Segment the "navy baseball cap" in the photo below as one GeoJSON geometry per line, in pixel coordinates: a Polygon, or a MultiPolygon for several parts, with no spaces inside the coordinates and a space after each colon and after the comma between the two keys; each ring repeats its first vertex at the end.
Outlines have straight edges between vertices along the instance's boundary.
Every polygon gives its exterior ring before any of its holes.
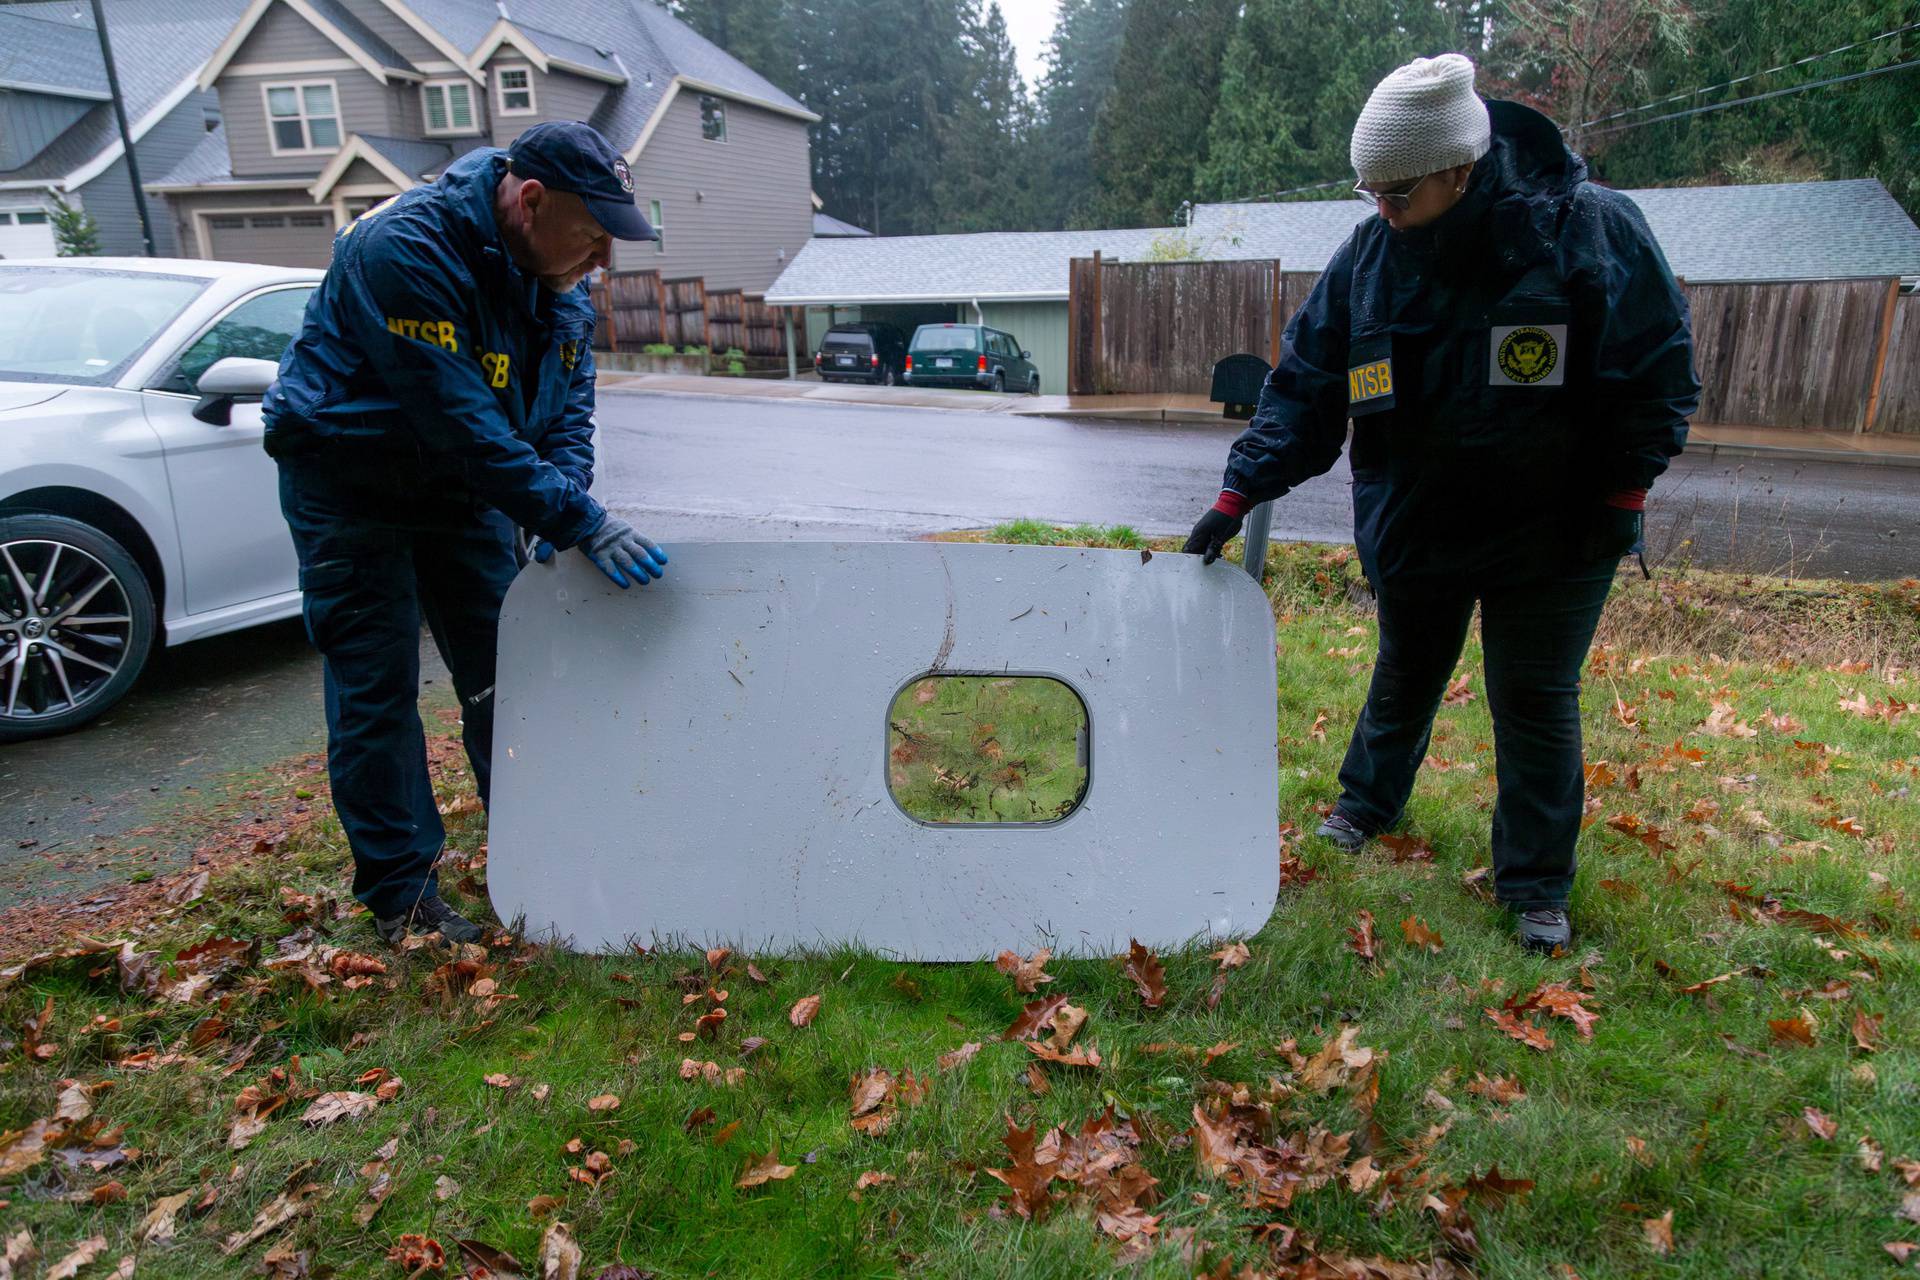
{"type": "Polygon", "coordinates": [[[633,241],[658,240],[658,235],[635,204],[634,183],[628,164],[603,135],[582,121],[540,123],[519,136],[508,149],[509,171],[522,178],[537,180],[547,189],[579,195],[599,225],[617,239],[633,241]]]}

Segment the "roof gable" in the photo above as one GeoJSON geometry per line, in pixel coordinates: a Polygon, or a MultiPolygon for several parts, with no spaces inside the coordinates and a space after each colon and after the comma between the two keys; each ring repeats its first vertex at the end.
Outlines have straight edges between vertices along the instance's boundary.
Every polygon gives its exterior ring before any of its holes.
{"type": "Polygon", "coordinates": [[[201,88],[211,88],[220,75],[235,58],[246,41],[275,5],[285,5],[382,84],[393,78],[421,80],[422,74],[385,40],[359,20],[341,0],[253,0],[202,70],[199,81],[201,88]]]}

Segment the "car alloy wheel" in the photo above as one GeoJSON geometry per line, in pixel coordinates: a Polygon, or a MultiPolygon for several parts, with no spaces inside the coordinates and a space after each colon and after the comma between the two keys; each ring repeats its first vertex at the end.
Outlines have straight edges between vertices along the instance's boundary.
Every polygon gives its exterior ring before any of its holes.
{"type": "Polygon", "coordinates": [[[143,668],[153,637],[153,605],[146,582],[122,548],[89,526],[59,517],[23,516],[0,519],[0,740],[16,740],[71,728],[100,714],[121,697],[143,668]]]}

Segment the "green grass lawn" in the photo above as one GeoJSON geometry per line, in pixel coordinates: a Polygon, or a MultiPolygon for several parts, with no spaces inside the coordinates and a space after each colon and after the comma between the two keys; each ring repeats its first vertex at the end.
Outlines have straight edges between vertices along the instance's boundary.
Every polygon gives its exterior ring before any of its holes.
{"type": "Polygon", "coordinates": [[[918,680],[898,695],[890,712],[889,784],[902,809],[920,821],[945,824],[1046,823],[1065,817],[1077,804],[1086,786],[1087,771],[1079,761],[1078,743],[1087,726],[1086,711],[1075,692],[1057,680],[1035,677],[948,676],[918,680]]]}
{"type": "MultiPolygon", "coordinates": [[[[0,988],[0,1243],[25,1231],[48,1265],[98,1236],[101,1278],[130,1256],[142,1277],[288,1276],[406,1276],[428,1236],[461,1274],[460,1239],[511,1253],[530,1277],[553,1248],[556,1276],[1091,1276],[1127,1265],[1130,1276],[1877,1277],[1900,1271],[1886,1244],[1920,1240],[1920,913],[1920,709],[1920,589],[1688,576],[1620,583],[1585,682],[1590,802],[1569,957],[1523,956],[1480,885],[1493,791],[1491,733],[1474,647],[1441,714],[1400,847],[1348,858],[1310,836],[1363,696],[1376,640],[1349,548],[1282,546],[1267,579],[1278,620],[1280,808],[1286,875],[1278,907],[1238,968],[1216,963],[1217,940],[1163,956],[1166,998],[1151,1009],[1118,959],[1052,960],[1034,993],[991,964],[910,966],[869,954],[566,956],[500,939],[468,954],[380,951],[365,916],[342,911],[346,854],[330,819],[216,877],[203,897],[130,933],[126,992],[114,952],[40,963],[0,988]],[[1110,1108],[1129,1140],[1095,1137],[1127,1173],[1125,1212],[1094,1216],[1113,1169],[1043,1186],[1052,1208],[1025,1219],[996,1171],[1037,1167],[1009,1157],[1008,1124],[1074,1133],[1110,1108]],[[1098,1048],[1099,1066],[1060,1066],[1001,1036],[1028,1002],[1057,996],[1088,1013],[1072,1049],[1098,1048]],[[1289,1204],[1256,1203],[1247,1150],[1299,1171],[1289,1204]],[[1573,1017],[1522,1013],[1509,1035],[1490,1018],[1542,989],[1573,1017]],[[303,1124],[316,1095],[368,1094],[352,1118],[303,1124]],[[172,977],[147,962],[219,936],[261,946],[188,952],[172,977]],[[278,1204],[294,1215],[228,1255],[221,1247],[278,1204]],[[237,1110],[270,1112],[244,1150],[229,1144],[237,1110]],[[754,1187],[737,1184],[769,1152],[791,1173],[754,1187]],[[140,1239],[165,1203],[178,1204],[172,1238],[140,1239]],[[814,995],[819,1013],[798,1027],[789,1010],[814,995]],[[570,1271],[556,1222],[587,1260],[570,1271]]],[[[1052,746],[1072,709],[1007,688],[948,682],[894,717],[943,768],[995,741],[1043,808],[1078,789],[1071,754],[1052,746]]],[[[482,910],[484,824],[454,780],[449,897],[482,910]]],[[[1130,533],[1026,525],[1009,536],[1137,546],[1130,533]]]]}

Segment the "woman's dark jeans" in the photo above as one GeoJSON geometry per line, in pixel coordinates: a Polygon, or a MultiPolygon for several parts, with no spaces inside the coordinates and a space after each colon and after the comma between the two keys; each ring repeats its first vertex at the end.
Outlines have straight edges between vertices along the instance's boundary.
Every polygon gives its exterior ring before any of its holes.
{"type": "Polygon", "coordinates": [[[1364,832],[1385,832],[1399,821],[1428,747],[1432,722],[1461,651],[1476,600],[1481,608],[1486,693],[1493,718],[1498,795],[1492,822],[1491,849],[1497,898],[1515,910],[1565,908],[1572,885],[1584,792],[1579,706],[1579,675],[1613,580],[1615,560],[1564,578],[1516,586],[1405,589],[1388,586],[1378,590],[1380,650],[1368,695],[1339,775],[1343,790],[1337,808],[1364,832]]]}

